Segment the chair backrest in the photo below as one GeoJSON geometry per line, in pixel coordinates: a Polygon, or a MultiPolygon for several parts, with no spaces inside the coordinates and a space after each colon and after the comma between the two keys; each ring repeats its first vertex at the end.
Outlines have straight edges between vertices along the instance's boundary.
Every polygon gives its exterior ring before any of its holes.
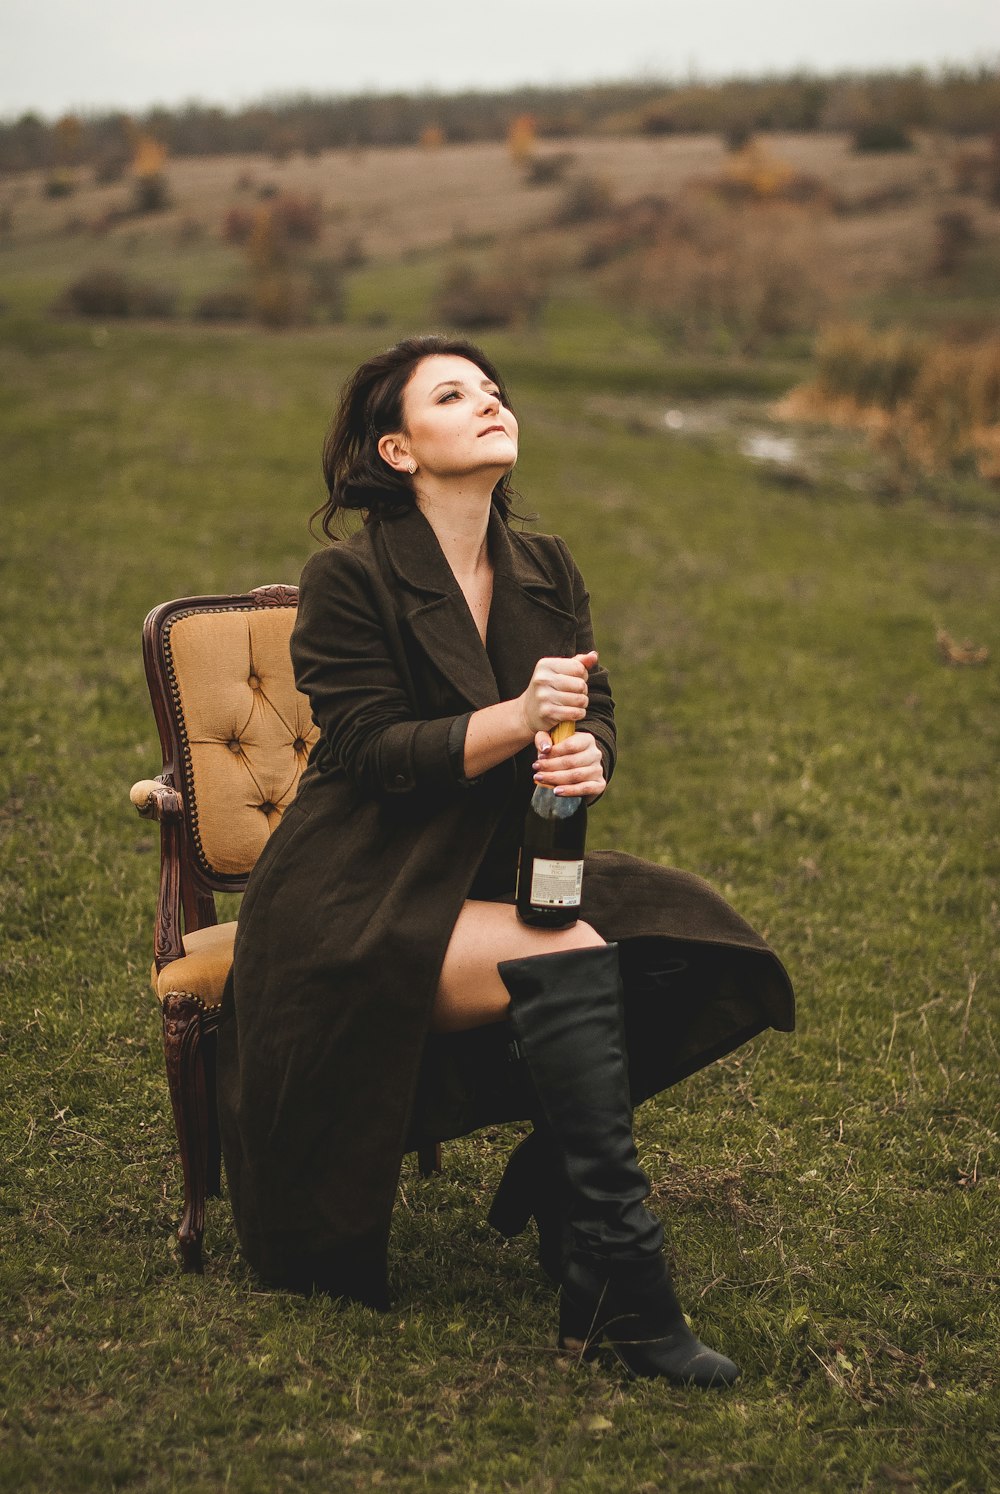
{"type": "Polygon", "coordinates": [[[311,719],[308,701],[295,687],[288,644],[296,615],[298,593],[295,587],[271,584],[242,595],[186,598],[162,604],[147,616],[143,634],[145,667],[163,752],[163,769],[184,799],[184,867],[204,889],[241,891],[268,837],[293,797],[318,731],[311,719]]]}

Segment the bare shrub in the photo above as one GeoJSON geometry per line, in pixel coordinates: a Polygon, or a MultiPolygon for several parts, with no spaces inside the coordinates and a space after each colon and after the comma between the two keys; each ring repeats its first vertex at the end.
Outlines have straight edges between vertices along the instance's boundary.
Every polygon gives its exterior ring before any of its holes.
{"type": "Polygon", "coordinates": [[[239,206],[232,206],[225,212],[222,225],[222,237],[228,243],[235,245],[242,245],[248,242],[254,230],[257,214],[254,210],[239,206]]]}
{"type": "Polygon", "coordinates": [[[322,211],[319,196],[308,197],[300,194],[286,192],[273,199],[270,206],[272,219],[278,231],[291,243],[312,243],[317,241],[322,231],[322,211]]]}
{"type": "Polygon", "coordinates": [[[814,214],[786,205],[727,205],[711,199],[693,200],[676,209],[649,247],[622,258],[606,282],[618,303],[644,310],[666,339],[692,347],[729,348],[751,353],[769,339],[814,328],[830,301],[835,276],[814,214]]]}
{"type": "Polygon", "coordinates": [[[93,166],[93,180],[96,185],[112,185],[122,180],[128,167],[128,157],[124,152],[117,151],[107,153],[99,157],[93,166]]]}
{"type": "Polygon", "coordinates": [[[973,221],[968,212],[961,209],[950,209],[938,213],[935,219],[935,236],[933,256],[929,273],[939,276],[951,276],[956,273],[977,236],[973,221]]]}
{"type": "Polygon", "coordinates": [[[365,265],[368,259],[361,237],[352,234],[343,240],[334,256],[337,263],[342,270],[356,269],[365,265]]]}
{"type": "Polygon", "coordinates": [[[734,121],[727,125],[723,132],[723,142],[728,152],[737,153],[746,148],[752,140],[753,132],[751,125],[743,121],[734,121]]]}
{"type": "Polygon", "coordinates": [[[280,329],[303,323],[309,319],[309,299],[306,287],[294,276],[286,270],[278,270],[255,276],[252,283],[250,302],[253,316],[260,324],[271,329],[280,329]]]}
{"type": "Polygon", "coordinates": [[[524,178],[527,185],[532,186],[552,185],[563,180],[577,158],[572,151],[550,152],[546,154],[533,156],[528,162],[524,178]]]}
{"type": "Polygon", "coordinates": [[[584,245],[580,259],[581,268],[592,269],[612,262],[633,251],[651,246],[668,233],[672,206],[667,199],[653,195],[648,195],[620,205],[615,212],[584,245]]]}
{"type": "Polygon", "coordinates": [[[569,181],[555,212],[553,220],[556,226],[566,227],[591,222],[607,215],[614,207],[614,195],[608,183],[601,178],[588,174],[580,174],[569,181]]]}
{"type": "Polygon", "coordinates": [[[698,184],[712,190],[730,201],[769,201],[803,203],[826,203],[831,195],[826,183],[814,175],[797,171],[792,165],[768,150],[759,142],[751,137],[726,163],[721,173],[698,184]]]}
{"type": "Polygon", "coordinates": [[[985,192],[989,174],[990,154],[988,150],[967,146],[959,150],[953,157],[950,164],[953,185],[956,191],[965,194],[980,194],[985,192]]]}
{"type": "Polygon", "coordinates": [[[986,195],[988,200],[996,205],[1000,205],[1000,130],[993,135],[989,154],[986,184],[986,195]]]}
{"type": "Polygon", "coordinates": [[[279,193],[269,197],[255,209],[235,205],[226,212],[221,230],[226,241],[243,247],[250,279],[245,295],[246,314],[269,328],[282,328],[309,321],[313,306],[318,304],[330,320],[343,314],[343,293],[339,266],[332,260],[316,262],[312,267],[301,264],[302,246],[318,238],[323,224],[319,199],[291,193],[279,193]]]}
{"type": "Polygon", "coordinates": [[[76,189],[76,181],[71,171],[64,169],[59,169],[49,174],[43,183],[42,190],[44,196],[53,199],[66,197],[72,195],[76,189]]]}
{"type": "Polygon", "coordinates": [[[639,133],[647,136],[658,137],[673,134],[678,130],[679,124],[677,111],[673,103],[668,99],[655,102],[640,111],[637,122],[639,133]]]}
{"type": "Polygon", "coordinates": [[[791,419],[820,420],[863,428],[891,463],[895,487],[910,488],[919,474],[968,469],[991,481],[1000,481],[1000,337],[967,346],[920,339],[900,328],[877,332],[860,325],[828,329],[817,342],[816,378],[793,392],[777,408],[777,413],[791,419]]]}
{"type": "Polygon", "coordinates": [[[245,289],[225,287],[205,293],[197,302],[194,309],[195,319],[212,322],[236,322],[248,320],[251,310],[251,300],[249,292],[245,289]]]}
{"type": "Polygon", "coordinates": [[[322,231],[322,212],[319,198],[290,193],[279,193],[268,198],[265,206],[256,210],[238,205],[229,208],[223,217],[222,236],[226,242],[238,245],[249,244],[255,235],[264,232],[285,242],[303,244],[316,242],[322,231]]]}
{"type": "Polygon", "coordinates": [[[179,247],[186,247],[199,243],[204,239],[206,232],[206,226],[201,220],[192,216],[185,216],[177,225],[174,235],[174,242],[179,247]]]}
{"type": "Polygon", "coordinates": [[[311,262],[308,268],[311,282],[312,300],[330,321],[340,321],[345,314],[346,300],[342,271],[342,261],[338,258],[326,258],[311,262]]]}
{"type": "Polygon", "coordinates": [[[134,212],[141,215],[162,211],[171,205],[171,200],[167,178],[162,174],[139,175],[133,184],[132,203],[134,212]]]}
{"type": "Polygon", "coordinates": [[[96,268],[85,273],[66,287],[52,309],[58,312],[85,316],[118,317],[171,317],[176,310],[177,292],[173,287],[137,280],[114,268],[96,268]]]}
{"type": "Polygon", "coordinates": [[[858,153],[885,153],[910,151],[914,149],[913,138],[905,127],[891,120],[876,120],[860,123],[853,132],[852,145],[853,150],[858,153]]]}
{"type": "Polygon", "coordinates": [[[938,344],[929,348],[909,401],[900,410],[903,437],[920,465],[930,471],[940,471],[968,464],[977,466],[982,476],[998,475],[987,468],[991,458],[995,461],[1000,433],[1000,337],[971,347],[938,344]]]}
{"type": "Polygon", "coordinates": [[[246,242],[246,250],[252,273],[266,275],[286,267],[290,258],[290,246],[282,221],[273,209],[273,204],[258,210],[254,215],[252,230],[246,242]]]}
{"type": "Polygon", "coordinates": [[[454,266],[445,277],[435,300],[435,314],[451,326],[465,330],[484,330],[523,325],[535,319],[544,304],[546,293],[542,277],[537,271],[526,267],[508,266],[505,270],[492,273],[481,273],[465,262],[454,266]]]}
{"type": "Polygon", "coordinates": [[[273,160],[278,163],[283,163],[289,159],[291,155],[302,148],[302,138],[300,132],[293,126],[279,126],[272,132],[268,145],[269,152],[273,160]]]}
{"type": "Polygon", "coordinates": [[[815,352],[816,382],[819,388],[833,398],[848,396],[862,405],[875,405],[892,411],[911,394],[925,356],[924,341],[901,327],[878,333],[862,325],[847,323],[824,328],[818,339],[815,352]]]}

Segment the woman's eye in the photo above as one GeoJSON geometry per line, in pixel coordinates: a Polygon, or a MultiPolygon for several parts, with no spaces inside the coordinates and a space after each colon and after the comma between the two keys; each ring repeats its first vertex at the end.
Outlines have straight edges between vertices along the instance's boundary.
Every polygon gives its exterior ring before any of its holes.
{"type": "Polygon", "coordinates": [[[458,390],[451,390],[443,396],[439,403],[442,403],[458,397],[458,390]]]}

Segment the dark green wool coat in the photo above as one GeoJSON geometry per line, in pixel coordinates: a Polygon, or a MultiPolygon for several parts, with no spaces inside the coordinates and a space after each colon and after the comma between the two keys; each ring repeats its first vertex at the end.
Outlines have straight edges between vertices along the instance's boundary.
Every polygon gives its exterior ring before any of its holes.
{"type": "MultiPolygon", "coordinates": [[[[593,646],[587,591],[562,539],[510,530],[494,510],[488,532],[495,584],[485,649],[457,582],[428,523],[417,509],[312,555],[304,569],[291,653],[298,685],[308,696],[321,733],[295,799],[265,847],[245,893],[219,1034],[218,1087],[223,1149],[238,1233],[248,1260],[267,1281],[301,1289],[316,1287],[385,1306],[388,1234],[403,1150],[417,1138],[441,1137],[517,1114],[516,1101],[445,1095],[447,1060],[490,1034],[426,1037],[438,976],[456,918],[498,829],[520,823],[531,789],[532,747],[469,784],[463,777],[464,736],[470,712],[522,693],[539,657],[582,653],[593,646]]],[[[771,1025],[789,1030],[793,1021],[792,990],[780,963],[760,936],[701,878],[610,851],[586,856],[582,917],[621,948],[633,1094],[636,1102],[771,1025]]],[[[613,702],[604,670],[590,676],[589,729],[601,746],[609,780],[615,760],[613,702]]]]}

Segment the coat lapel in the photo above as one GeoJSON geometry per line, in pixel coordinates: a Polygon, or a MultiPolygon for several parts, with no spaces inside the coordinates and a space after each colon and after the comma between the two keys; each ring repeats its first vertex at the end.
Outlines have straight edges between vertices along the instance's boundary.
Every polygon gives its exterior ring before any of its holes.
{"type": "Polygon", "coordinates": [[[496,509],[491,510],[488,540],[494,567],[494,589],[487,637],[489,652],[484,647],[464,597],[430,524],[416,507],[404,515],[379,524],[381,543],[402,603],[402,616],[420,647],[458,693],[475,710],[524,690],[537,658],[573,652],[576,626],[568,578],[552,575],[533,546],[508,529],[496,509]]]}
{"type": "Polygon", "coordinates": [[[504,699],[519,694],[527,685],[539,657],[571,655],[575,650],[577,620],[573,609],[572,586],[568,576],[550,571],[549,547],[542,548],[507,528],[495,509],[491,517],[490,541],[494,567],[494,589],[487,640],[497,682],[504,699]]]}
{"type": "Polygon", "coordinates": [[[380,523],[381,539],[400,596],[402,620],[409,626],[415,641],[463,699],[475,710],[498,702],[499,698],[496,679],[462,591],[443,553],[431,526],[416,507],[404,515],[380,523]]]}

